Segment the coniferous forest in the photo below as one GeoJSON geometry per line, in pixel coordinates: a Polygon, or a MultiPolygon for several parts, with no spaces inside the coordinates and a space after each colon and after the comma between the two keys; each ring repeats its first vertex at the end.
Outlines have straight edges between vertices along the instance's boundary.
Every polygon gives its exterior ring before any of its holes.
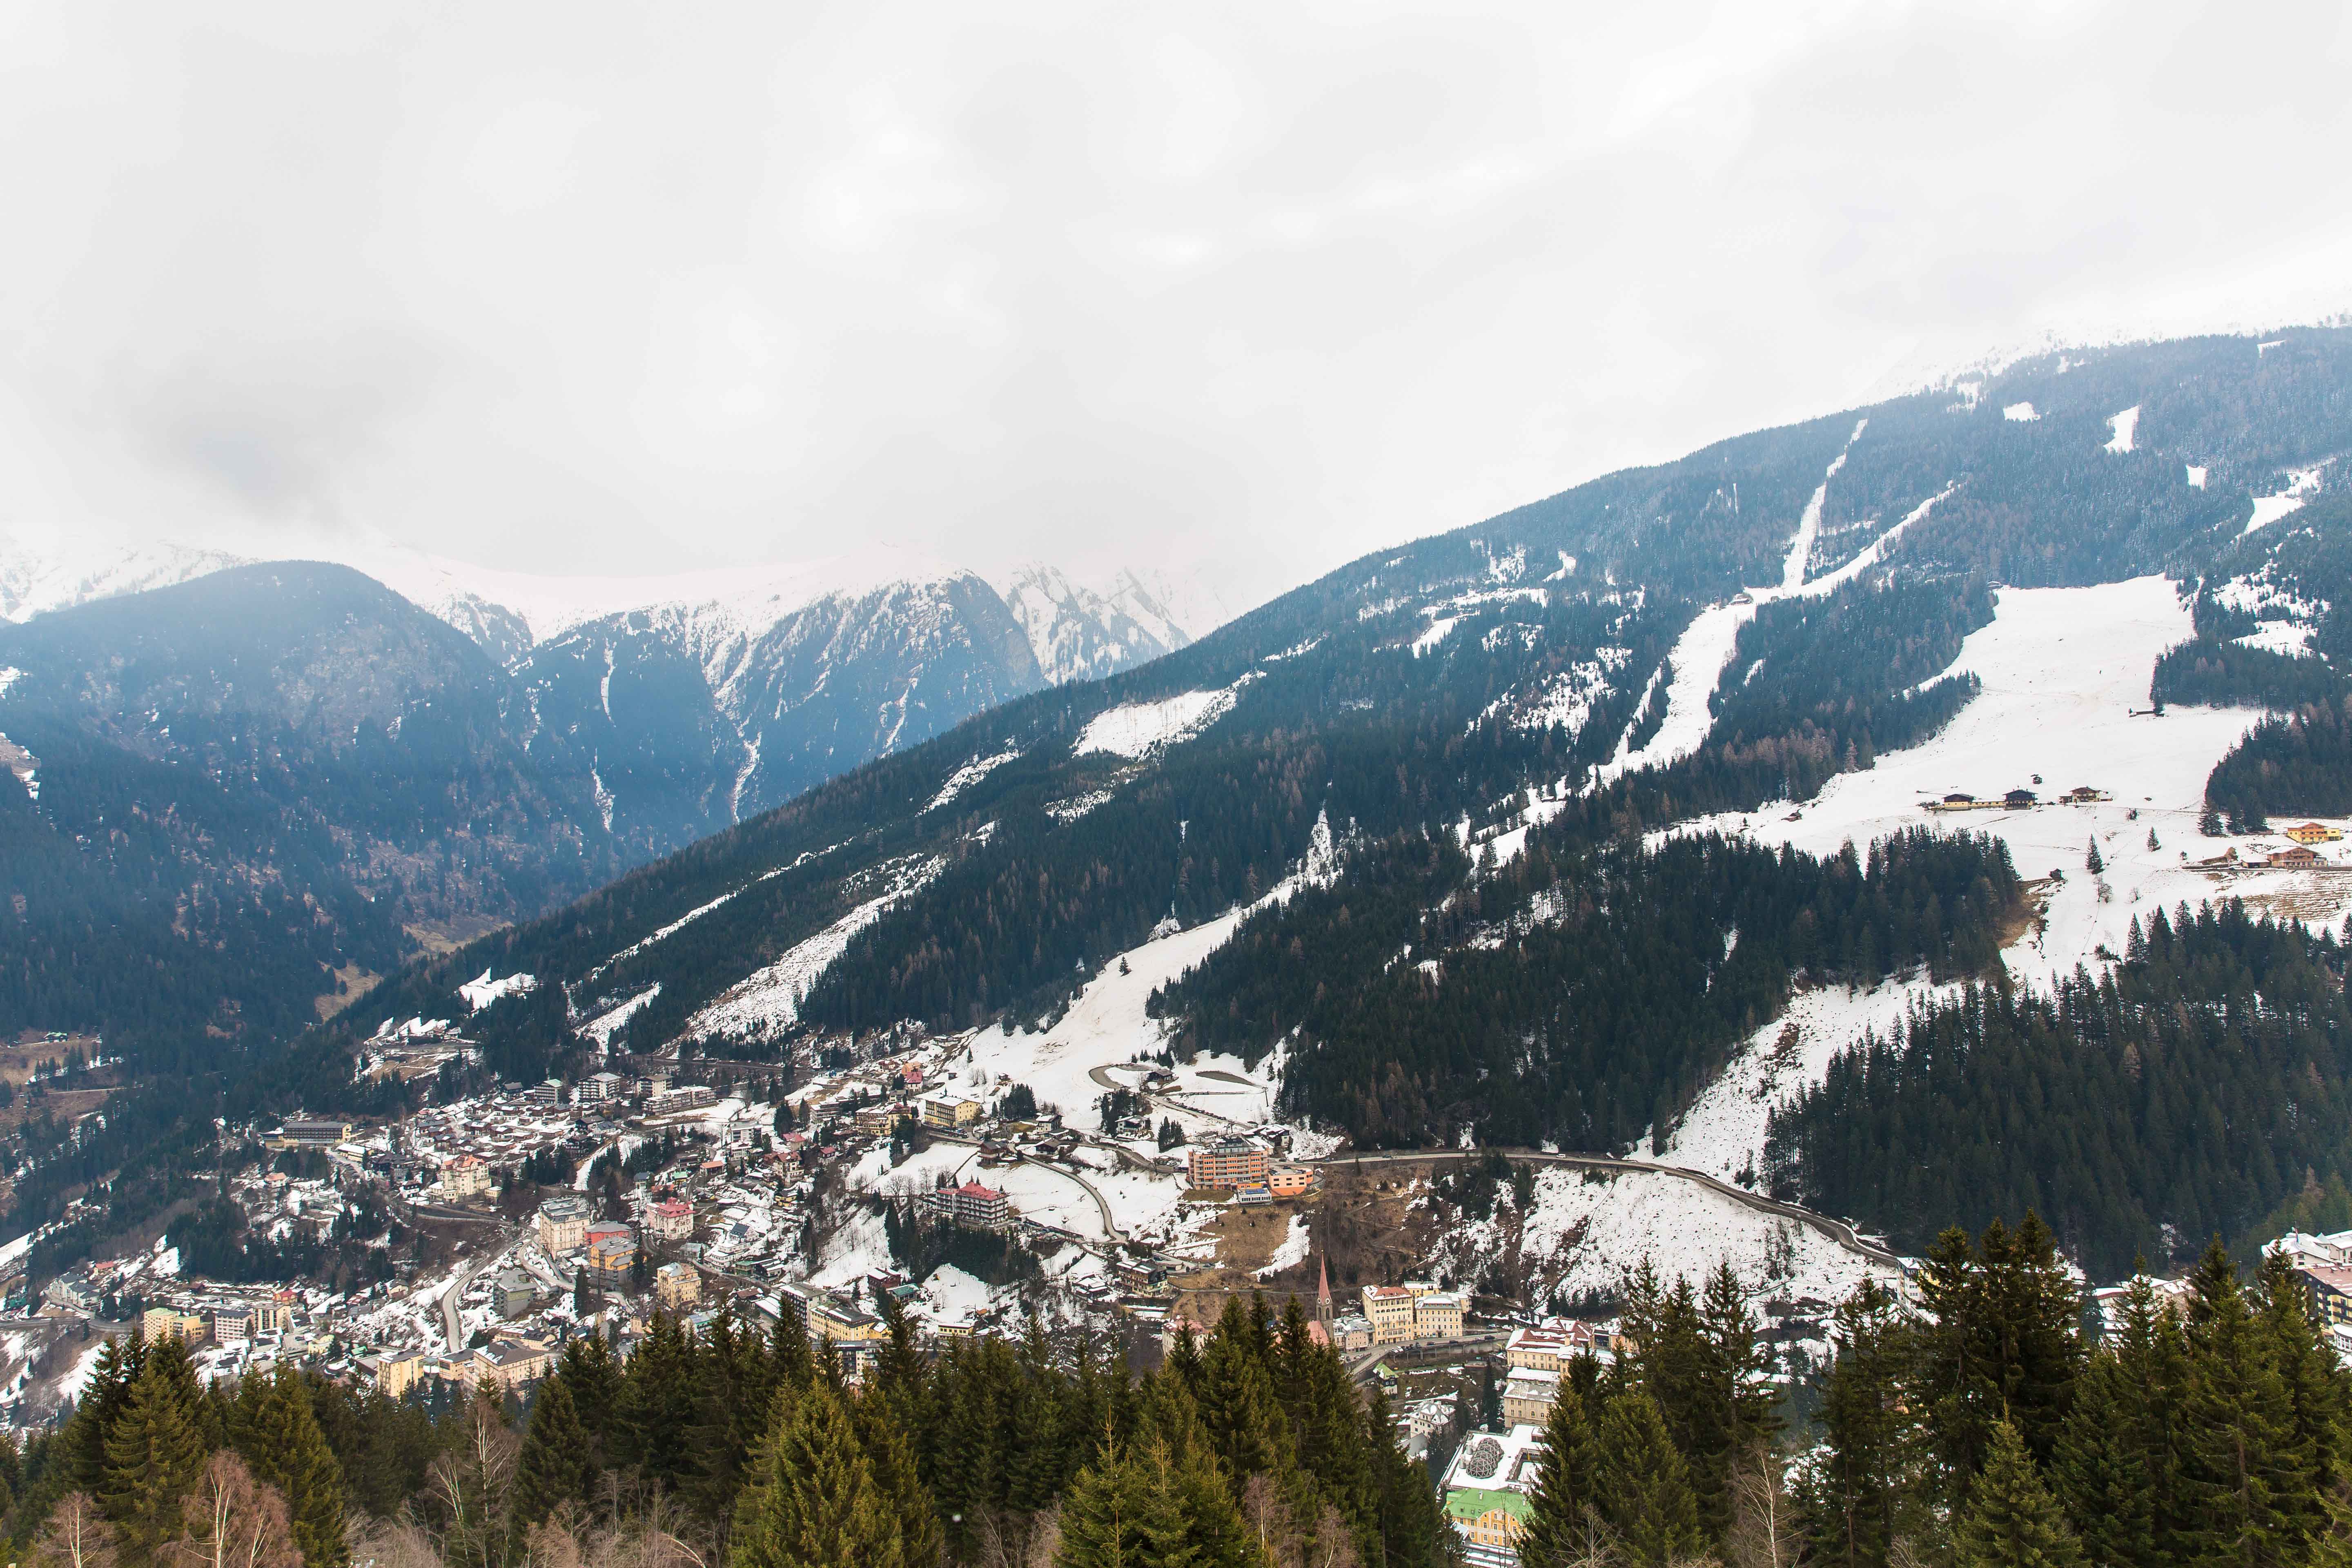
{"type": "MultiPolygon", "coordinates": [[[[520,1401],[492,1386],[397,1402],[288,1369],[204,1388],[177,1341],[109,1346],[69,1424],[0,1458],[13,1552],[47,1568],[143,1568],[193,1562],[314,1568],[929,1568],[934,1564],[1073,1568],[1437,1568],[1460,1557],[1428,1468],[1405,1458],[1379,1390],[1361,1394],[1298,1306],[1234,1297],[1206,1336],[1181,1335],[1161,1371],[1137,1378],[1114,1361],[989,1338],[919,1351],[900,1318],[866,1375],[854,1382],[788,1318],[765,1337],[721,1315],[698,1334],[662,1316],[625,1363],[593,1335],[576,1340],[520,1401]]],[[[2094,1338],[2049,1230],[2031,1214],[2020,1226],[1947,1231],[1931,1247],[1906,1305],[1870,1280],[1835,1311],[1832,1361],[1808,1389],[1812,1415],[1800,1425],[1731,1273],[1665,1284],[1644,1264],[1624,1281],[1619,1353],[1571,1363],[1545,1428],[1518,1551],[1530,1568],[1667,1568],[1673,1564],[2195,1565],[2335,1563],[2352,1544],[2352,1381],[2326,1347],[2292,1273],[2273,1258],[2249,1289],[2217,1242],[2174,1300],[2137,1283],[2094,1338]]]]}
{"type": "Polygon", "coordinates": [[[2165,1259],[2216,1232],[2240,1240],[2321,1173],[2346,1170],[2352,1143],[2352,1016],[2344,997],[2345,953],[2333,936],[2254,916],[2236,901],[2137,921],[2123,961],[2095,979],[2080,973],[2049,994],[2002,986],[1976,987],[1947,1005],[1917,1010],[1895,1034],[1854,1047],[1773,1122],[1768,1168],[1776,1183],[1817,1207],[1865,1219],[1910,1249],[1923,1245],[1948,1215],[1975,1220],[2032,1207],[2045,1215],[2064,1245],[2095,1277],[2121,1277],[2137,1255],[2165,1259]]]}
{"type": "Polygon", "coordinates": [[[1738,1041],[1778,1014],[1794,984],[1841,980],[1865,984],[1922,963],[1940,979],[1975,973],[1994,960],[2005,925],[2021,915],[2020,883],[1998,839],[1915,830],[1824,859],[1706,834],[1604,852],[1563,871],[1540,845],[1448,900],[1465,854],[1446,837],[1409,836],[1370,853],[1345,883],[1304,892],[1244,923],[1232,947],[1164,992],[1153,1005],[1182,1024],[1178,1044],[1262,1057],[1297,1026],[1319,1046],[1287,1064],[1286,1101],[1369,1142],[1416,1145],[1475,1124],[1483,1142],[1506,1145],[1557,1138],[1576,1148],[1627,1150],[1646,1128],[1667,1129],[1738,1041]]]}

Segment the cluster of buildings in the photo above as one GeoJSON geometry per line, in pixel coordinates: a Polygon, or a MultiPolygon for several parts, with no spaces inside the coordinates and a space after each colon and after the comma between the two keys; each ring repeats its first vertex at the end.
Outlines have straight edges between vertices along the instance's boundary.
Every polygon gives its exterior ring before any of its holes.
{"type": "MultiPolygon", "coordinates": [[[[1983,810],[2030,810],[2042,803],[2035,790],[2021,787],[2009,790],[1998,797],[1980,798],[1964,792],[1949,792],[1938,799],[1922,803],[1929,813],[1944,814],[1983,810]]],[[[2056,796],[2054,804],[2073,805],[2093,805],[2112,800],[2111,795],[2094,786],[2080,785],[2056,796]]]]}
{"type": "Polygon", "coordinates": [[[1617,1350],[1615,1335],[1608,1326],[1558,1320],[1515,1331],[1506,1348],[1507,1381],[1502,1393],[1504,1431],[1475,1433],[1457,1448],[1444,1479],[1445,1512],[1463,1544],[1465,1560],[1477,1568],[1515,1568],[1544,1452],[1542,1436],[1561,1382],[1578,1355],[1591,1354],[1605,1363],[1617,1350]]]}
{"type": "MultiPolygon", "coordinates": [[[[2352,1230],[2324,1235],[2290,1232],[2265,1249],[2285,1256],[2305,1292],[2306,1311],[2328,1337],[2340,1363],[2352,1366],[2352,1230]]],[[[2098,1293],[2102,1296],[2121,1295],[2116,1291],[2098,1293]]]]}
{"type": "Polygon", "coordinates": [[[200,1293],[177,1294],[149,1304],[141,1317],[143,1336],[151,1342],[173,1337],[192,1345],[246,1345],[275,1336],[279,1344],[295,1326],[298,1298],[293,1290],[275,1288],[241,1291],[227,1288],[207,1288],[200,1293]]]}

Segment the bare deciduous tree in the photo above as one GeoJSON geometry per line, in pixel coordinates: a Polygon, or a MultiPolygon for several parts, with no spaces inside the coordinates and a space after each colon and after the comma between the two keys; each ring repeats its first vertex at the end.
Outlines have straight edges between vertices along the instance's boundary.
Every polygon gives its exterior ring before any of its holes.
{"type": "Polygon", "coordinates": [[[119,1557],[113,1531],[89,1495],[76,1490],[62,1498],[52,1510],[34,1544],[37,1560],[52,1568],[114,1568],[119,1557]]]}
{"type": "Polygon", "coordinates": [[[1793,1514],[1780,1467],[1774,1455],[1758,1454],[1738,1465],[1732,1475],[1734,1520],[1726,1545],[1732,1568],[1789,1568],[1798,1556],[1798,1542],[1793,1527],[1793,1514]]]}
{"type": "Polygon", "coordinates": [[[301,1559],[292,1539],[289,1510],[278,1490],[256,1481],[240,1458],[226,1450],[213,1454],[194,1489],[183,1504],[184,1536],[164,1549],[171,1560],[185,1568],[299,1568],[301,1559]]]}
{"type": "Polygon", "coordinates": [[[351,1562],[376,1568],[445,1568],[443,1557],[430,1534],[409,1519],[361,1521],[355,1517],[348,1534],[351,1545],[351,1562]]]}

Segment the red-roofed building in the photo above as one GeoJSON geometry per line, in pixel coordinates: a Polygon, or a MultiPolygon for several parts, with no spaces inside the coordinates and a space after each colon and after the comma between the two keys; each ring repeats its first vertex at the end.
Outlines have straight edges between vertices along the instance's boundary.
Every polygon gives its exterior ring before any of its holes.
{"type": "Polygon", "coordinates": [[[929,1194],[929,1202],[934,1213],[954,1224],[972,1228],[1001,1231],[1010,1224],[1010,1211],[1006,1194],[973,1180],[958,1186],[941,1185],[929,1194]]]}

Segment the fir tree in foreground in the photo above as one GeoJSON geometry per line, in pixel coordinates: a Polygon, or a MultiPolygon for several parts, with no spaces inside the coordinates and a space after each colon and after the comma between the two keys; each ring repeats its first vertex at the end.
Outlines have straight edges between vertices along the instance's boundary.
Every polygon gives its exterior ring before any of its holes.
{"type": "Polygon", "coordinates": [[[2081,1548],[2013,1426],[2005,1420],[1996,1422],[1989,1436],[1985,1467],[1958,1521],[1954,1559],[1957,1568],[2073,1568],[2082,1561],[2081,1548]]]}

